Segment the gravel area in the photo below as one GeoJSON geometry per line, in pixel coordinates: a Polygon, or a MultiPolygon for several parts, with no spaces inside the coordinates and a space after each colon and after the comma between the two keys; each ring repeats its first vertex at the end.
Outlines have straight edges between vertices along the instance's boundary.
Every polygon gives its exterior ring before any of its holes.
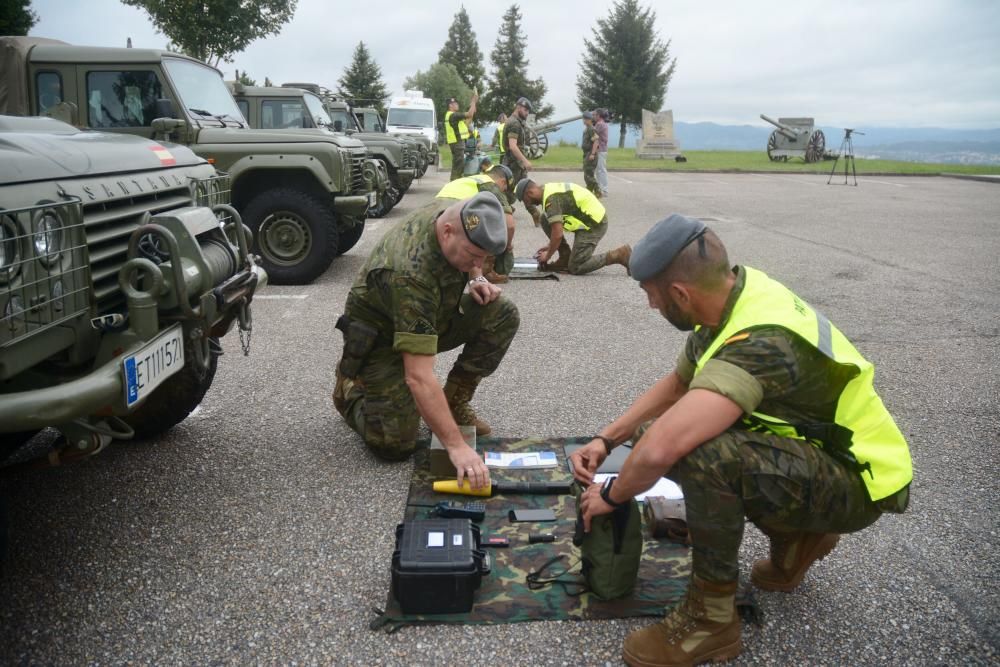
{"type": "MultiPolygon", "coordinates": [[[[214,385],[196,414],[156,441],[116,444],[92,459],[67,467],[0,473],[0,493],[11,517],[9,557],[0,580],[0,664],[149,664],[538,665],[618,665],[623,637],[650,619],[405,628],[391,635],[367,627],[389,590],[393,528],[401,516],[412,464],[377,462],[333,411],[330,396],[342,339],[332,326],[362,261],[384,231],[434,194],[447,175],[427,174],[385,220],[371,221],[360,243],[312,285],[268,287],[254,306],[252,355],[242,358],[237,337],[229,336],[214,385]]],[[[756,593],[765,621],[744,627],[744,651],[735,664],[884,665],[997,664],[1000,651],[1000,483],[1000,357],[999,186],[949,178],[861,177],[859,187],[828,186],[824,175],[612,174],[606,249],[638,239],[651,224],[674,211],[704,218],[725,240],[732,260],[765,270],[818,307],[877,365],[876,385],[912,446],[916,474],[909,513],[881,518],[872,528],[846,537],[793,594],[756,593]]],[[[672,367],[684,337],[647,306],[643,293],[619,266],[555,281],[516,281],[504,288],[521,310],[522,327],[500,370],[481,386],[474,405],[499,436],[592,434],[672,367]]],[[[520,208],[515,246],[520,256],[530,256],[544,239],[520,208]]],[[[750,564],[767,553],[765,537],[749,526],[743,546],[742,577],[748,581],[750,564]]],[[[540,174],[539,180],[582,180],[582,174],[540,174]]],[[[455,353],[436,364],[443,378],[455,353]]]]}

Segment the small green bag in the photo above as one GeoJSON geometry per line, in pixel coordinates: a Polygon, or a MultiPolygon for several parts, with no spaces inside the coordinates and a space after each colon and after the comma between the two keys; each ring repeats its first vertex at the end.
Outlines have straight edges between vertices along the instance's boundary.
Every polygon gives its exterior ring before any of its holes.
{"type": "Polygon", "coordinates": [[[578,484],[574,484],[574,493],[577,498],[577,527],[574,543],[581,551],[582,573],[591,592],[603,600],[608,600],[627,596],[633,591],[637,577],[643,546],[640,510],[634,498],[627,505],[616,509],[610,514],[592,518],[590,532],[584,534],[580,503],[583,488],[578,484]]]}

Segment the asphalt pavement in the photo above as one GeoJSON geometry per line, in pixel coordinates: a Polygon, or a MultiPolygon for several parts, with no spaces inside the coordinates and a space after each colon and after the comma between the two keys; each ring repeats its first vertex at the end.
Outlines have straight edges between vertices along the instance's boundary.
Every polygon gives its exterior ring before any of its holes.
{"type": "MultiPolygon", "coordinates": [[[[389,587],[394,527],[401,517],[412,464],[377,462],[333,410],[330,398],[342,337],[333,327],[351,282],[374,243],[396,222],[435,194],[447,175],[432,173],[416,184],[387,219],[370,221],[361,242],[311,286],[269,286],[255,302],[251,356],[242,357],[236,336],[228,336],[216,381],[196,414],[154,442],[121,443],[78,465],[0,476],[12,523],[9,559],[0,579],[0,664],[94,664],[619,665],[622,639],[652,619],[405,628],[394,634],[369,630],[373,607],[383,607],[389,587]]],[[[915,470],[910,510],[848,537],[790,594],[757,592],[764,624],[744,626],[744,653],[734,664],[815,665],[925,665],[996,664],[1000,658],[1000,483],[1000,351],[1000,187],[990,183],[934,177],[861,177],[859,186],[827,185],[825,175],[775,175],[612,173],[606,248],[636,240],[654,223],[673,211],[700,217],[721,235],[734,262],[765,270],[823,311],[876,365],[876,386],[912,446],[915,470]]],[[[520,307],[522,327],[498,372],[482,384],[473,405],[499,436],[594,434],[673,365],[684,337],[647,306],[643,293],[620,266],[585,276],[511,283],[503,289],[520,307]]],[[[742,550],[741,577],[748,584],[750,563],[766,555],[766,540],[749,525],[742,550]]],[[[524,257],[542,245],[543,237],[520,208],[515,248],[524,257]]],[[[538,174],[538,180],[582,180],[582,174],[538,174]]],[[[441,357],[436,370],[443,379],[455,353],[441,357]]]]}

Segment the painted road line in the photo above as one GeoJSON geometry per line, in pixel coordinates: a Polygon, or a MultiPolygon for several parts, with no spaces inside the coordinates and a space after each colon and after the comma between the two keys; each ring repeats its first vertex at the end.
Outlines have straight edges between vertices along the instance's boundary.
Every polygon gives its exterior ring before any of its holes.
{"type": "Polygon", "coordinates": [[[887,185],[902,188],[907,188],[910,186],[903,184],[883,181],[861,177],[859,177],[858,183],[873,183],[887,185]]]}
{"type": "Polygon", "coordinates": [[[612,176],[617,179],[629,184],[633,184],[634,182],[630,180],[624,178],[616,174],[609,172],[608,176],[612,176]]]}
{"type": "Polygon", "coordinates": [[[309,298],[309,294],[254,294],[253,300],[285,300],[289,299],[298,300],[309,298]]]}

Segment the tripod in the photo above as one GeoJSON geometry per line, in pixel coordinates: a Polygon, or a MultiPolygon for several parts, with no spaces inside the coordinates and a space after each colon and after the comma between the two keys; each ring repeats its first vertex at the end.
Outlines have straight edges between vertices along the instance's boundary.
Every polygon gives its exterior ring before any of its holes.
{"type": "Polygon", "coordinates": [[[831,183],[832,177],[837,170],[837,165],[842,155],[844,159],[844,185],[848,185],[848,177],[849,173],[853,174],[854,182],[854,186],[858,186],[852,135],[853,133],[861,135],[865,134],[852,128],[845,128],[845,134],[841,144],[827,183],[831,183]]]}

